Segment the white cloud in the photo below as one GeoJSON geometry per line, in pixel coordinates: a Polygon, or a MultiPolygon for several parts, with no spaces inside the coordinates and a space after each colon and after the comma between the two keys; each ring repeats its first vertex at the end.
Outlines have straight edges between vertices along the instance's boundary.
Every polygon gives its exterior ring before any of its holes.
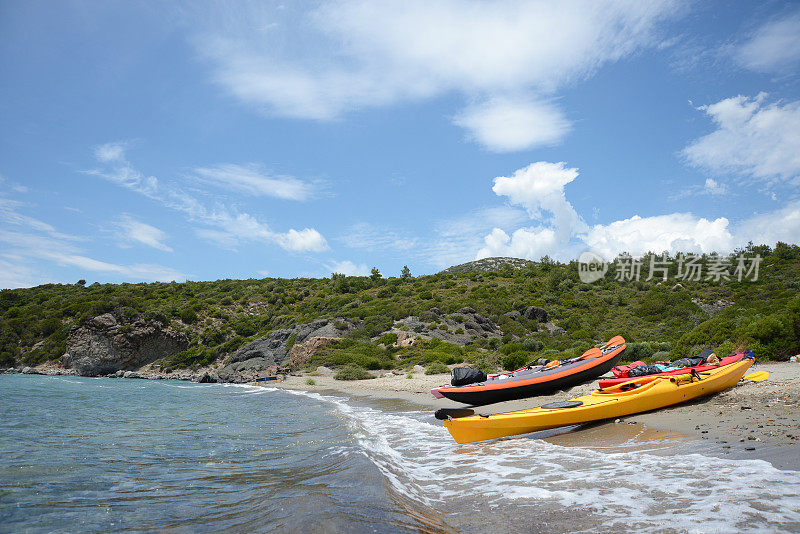
{"type": "Polygon", "coordinates": [[[305,201],[311,196],[312,188],[310,184],[290,176],[272,176],[253,165],[246,166],[230,164],[212,167],[195,169],[196,178],[202,182],[245,193],[256,196],[269,196],[284,199],[305,201]]]}
{"type": "Polygon", "coordinates": [[[162,230],[134,219],[128,215],[123,215],[115,224],[121,231],[120,237],[127,241],[134,241],[162,251],[171,252],[174,250],[163,242],[168,237],[162,230]]]}
{"type": "Polygon", "coordinates": [[[78,240],[78,237],[65,234],[59,232],[51,225],[47,223],[20,213],[19,209],[26,205],[22,202],[0,197],[0,219],[3,223],[16,226],[30,229],[50,235],[52,237],[68,241],[78,240]]]}
{"type": "Polygon", "coordinates": [[[677,200],[692,196],[704,195],[719,196],[723,196],[729,194],[729,190],[728,185],[720,181],[710,178],[706,178],[705,182],[702,185],[698,184],[692,185],[677,191],[668,197],[671,200],[677,200]]]}
{"type": "MultiPolygon", "coordinates": [[[[208,207],[197,198],[174,184],[162,184],[156,177],[147,177],[132,167],[123,154],[112,160],[110,165],[103,169],[83,171],[87,174],[98,176],[143,195],[171,209],[184,213],[190,221],[199,224],[195,231],[198,236],[228,249],[235,249],[239,244],[255,241],[273,243],[293,252],[316,252],[328,250],[326,239],[316,230],[311,228],[300,230],[290,229],[284,233],[273,231],[269,226],[252,215],[224,205],[208,207]]],[[[230,172],[226,175],[241,189],[250,188],[267,188],[266,182],[256,177],[245,178],[241,173],[235,178],[230,177],[237,173],[230,172]]],[[[297,195],[302,188],[290,187],[281,190],[281,194],[297,195]]],[[[209,181],[221,180],[223,175],[209,172],[206,177],[209,181]]]]}
{"type": "Polygon", "coordinates": [[[470,261],[475,259],[475,251],[482,247],[483,243],[482,235],[491,232],[493,228],[508,228],[522,224],[528,219],[525,211],[507,206],[500,206],[475,210],[459,217],[443,220],[437,223],[434,230],[435,238],[430,241],[422,241],[416,249],[418,253],[429,263],[438,268],[442,268],[470,261]]]}
{"type": "Polygon", "coordinates": [[[371,270],[365,263],[357,264],[348,260],[344,261],[335,262],[332,264],[326,264],[326,267],[333,273],[338,273],[350,276],[365,276],[370,274],[371,270]]]}
{"type": "Polygon", "coordinates": [[[495,99],[486,103],[470,106],[454,118],[454,123],[466,129],[478,143],[495,152],[508,152],[521,150],[543,145],[551,145],[560,141],[570,130],[570,123],[559,109],[551,104],[526,100],[495,99]]]}
{"type": "MultiPolygon", "coordinates": [[[[26,262],[33,260],[42,260],[64,266],[74,267],[88,271],[121,275],[132,280],[166,281],[186,279],[185,275],[169,267],[153,264],[120,265],[99,260],[83,255],[77,247],[61,238],[55,238],[31,233],[24,231],[12,231],[0,229],[0,243],[7,245],[3,255],[17,257],[16,271],[18,274],[14,279],[18,278],[19,273],[32,273],[33,269],[26,262]]],[[[37,276],[28,281],[42,281],[37,276]]]]}
{"type": "Polygon", "coordinates": [[[128,146],[126,142],[111,142],[95,147],[94,152],[96,158],[101,162],[107,163],[120,161],[124,161],[125,151],[128,146]]]}
{"type": "Polygon", "coordinates": [[[233,96],[275,115],[329,121],[349,111],[435,97],[454,92],[470,98],[496,102],[492,107],[466,110],[455,119],[491,149],[512,150],[556,142],[568,130],[568,123],[555,107],[541,103],[565,85],[592,75],[603,64],[616,61],[661,41],[654,30],[661,21],[677,14],[680,3],[671,1],[623,2],[577,0],[564,2],[517,0],[490,3],[446,0],[432,4],[423,0],[375,2],[364,0],[327,2],[307,13],[295,6],[276,11],[261,3],[226,5],[221,12],[189,23],[201,29],[193,42],[214,67],[214,79],[233,96]],[[504,133],[500,121],[516,110],[523,117],[510,120],[504,133]]]}
{"type": "Polygon", "coordinates": [[[505,231],[495,227],[491,233],[484,238],[485,246],[476,253],[476,259],[496,256],[524,258],[537,260],[546,255],[559,257],[563,256],[567,248],[566,243],[559,239],[552,228],[534,227],[517,229],[510,237],[505,231]]]}
{"type": "MultiPolygon", "coordinates": [[[[773,245],[776,241],[800,242],[800,201],[796,201],[775,212],[756,215],[733,225],[724,217],[711,220],[688,213],[676,213],[647,217],[636,215],[629,218],[589,227],[566,199],[564,188],[578,177],[578,171],[561,163],[538,162],[516,171],[510,177],[495,177],[493,191],[499,195],[506,196],[511,203],[525,207],[530,218],[538,224],[522,227],[512,231],[494,227],[484,238],[483,245],[474,257],[511,256],[537,260],[546,254],[560,260],[574,260],[581,251],[590,248],[610,259],[623,252],[638,256],[651,252],[696,252],[700,253],[729,252],[751,241],[773,245]]],[[[724,184],[708,178],[703,189],[708,194],[725,194],[727,190],[724,184]]]]}
{"type": "MultiPolygon", "coordinates": [[[[25,186],[21,185],[11,181],[6,178],[0,173],[0,185],[6,184],[11,191],[18,193],[26,193],[29,189],[25,186]]],[[[2,194],[1,190],[0,194],[2,194]]]]}
{"type": "Polygon", "coordinates": [[[636,257],[650,251],[659,253],[666,251],[671,253],[684,252],[708,253],[713,252],[728,253],[749,243],[773,245],[779,241],[790,243],[800,243],[800,201],[794,201],[775,211],[755,215],[732,225],[725,217],[712,220],[700,218],[688,213],[677,213],[651,217],[634,216],[628,219],[613,222],[607,225],[596,225],[583,238],[586,245],[610,258],[625,251],[636,257]]]}
{"type": "Polygon", "coordinates": [[[717,130],[694,141],[683,150],[682,154],[691,165],[715,172],[745,175],[750,179],[765,182],[772,186],[782,180],[787,181],[800,177],[800,101],[790,102],[782,105],[778,103],[765,105],[766,94],[762,93],[754,98],[739,96],[726,99],[711,105],[699,107],[717,124],[717,130]]]}
{"type": "Polygon", "coordinates": [[[282,247],[288,250],[299,252],[310,251],[317,252],[321,252],[329,249],[328,245],[325,239],[317,230],[310,228],[306,228],[299,231],[292,229],[285,233],[279,235],[277,240],[282,247]]]}
{"type": "Polygon", "coordinates": [[[744,43],[735,49],[734,56],[739,63],[752,70],[762,72],[773,72],[777,73],[790,72],[794,73],[797,66],[800,62],[800,12],[795,12],[782,19],[771,21],[763,25],[744,43]]]}
{"type": "Polygon", "coordinates": [[[611,258],[623,252],[636,256],[640,256],[650,251],[658,253],[665,251],[672,252],[698,252],[709,253],[715,251],[721,252],[734,249],[735,242],[729,230],[729,221],[725,218],[720,218],[710,221],[704,218],[698,218],[688,213],[674,213],[666,215],[647,217],[634,216],[630,218],[613,222],[607,225],[598,224],[592,227],[583,238],[584,243],[590,248],[599,252],[607,258],[611,258]]]}
{"type": "Polygon", "coordinates": [[[419,242],[418,238],[402,235],[394,231],[363,222],[355,224],[348,228],[345,234],[339,237],[339,241],[352,248],[368,248],[373,249],[378,248],[399,250],[403,251],[411,249],[419,242]]]}
{"type": "Polygon", "coordinates": [[[740,246],[750,241],[756,244],[766,244],[773,245],[779,241],[787,243],[800,244],[800,201],[796,200],[779,209],[769,213],[756,215],[745,220],[739,225],[736,234],[736,241],[740,246]]]}
{"type": "Polygon", "coordinates": [[[36,286],[51,281],[37,272],[33,268],[26,264],[25,258],[14,257],[16,258],[0,259],[0,289],[11,289],[36,286]]]}
{"type": "Polygon", "coordinates": [[[534,220],[550,222],[559,240],[566,242],[573,235],[586,229],[586,224],[566,199],[564,187],[578,177],[578,170],[574,168],[567,168],[565,162],[553,163],[540,161],[518,170],[508,177],[498,177],[494,179],[493,191],[499,196],[506,196],[512,204],[519,205],[525,208],[534,220]],[[552,222],[547,213],[552,214],[552,222]]]}
{"type": "Polygon", "coordinates": [[[704,185],[704,192],[711,195],[723,195],[727,193],[728,189],[726,185],[715,180],[711,178],[707,178],[704,185]]]}

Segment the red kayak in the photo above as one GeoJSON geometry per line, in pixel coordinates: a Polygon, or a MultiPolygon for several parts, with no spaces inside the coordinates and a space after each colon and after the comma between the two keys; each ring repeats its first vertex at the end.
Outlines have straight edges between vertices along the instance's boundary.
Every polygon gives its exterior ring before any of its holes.
{"type": "MultiPolygon", "coordinates": [[[[699,373],[700,372],[708,371],[738,362],[747,356],[744,352],[722,358],[719,363],[711,365],[703,364],[691,367],[686,367],[643,376],[649,377],[654,376],[667,376],[684,374],[689,373],[693,370],[699,373]]],[[[603,379],[599,381],[599,388],[604,389],[635,379],[631,377],[617,377],[615,378],[603,379]]],[[[634,378],[643,378],[640,376],[634,378]]]]}

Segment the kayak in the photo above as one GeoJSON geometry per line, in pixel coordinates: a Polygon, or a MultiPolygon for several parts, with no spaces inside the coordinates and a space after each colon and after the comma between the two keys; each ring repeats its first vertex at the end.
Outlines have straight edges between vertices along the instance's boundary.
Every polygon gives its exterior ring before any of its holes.
{"type": "MultiPolygon", "coordinates": [[[[721,359],[718,364],[709,365],[703,364],[692,367],[685,367],[645,376],[667,376],[684,374],[689,373],[693,370],[697,372],[705,372],[738,362],[747,356],[743,353],[739,353],[734,355],[728,356],[721,359]]],[[[599,388],[607,388],[625,382],[630,381],[633,377],[619,377],[599,380],[599,388]]]]}
{"type": "Polygon", "coordinates": [[[482,405],[552,393],[593,379],[607,372],[615,366],[626,346],[624,338],[617,336],[610,340],[601,348],[592,348],[580,356],[562,361],[551,362],[544,366],[529,366],[513,372],[489,377],[484,381],[458,386],[441,386],[430,391],[436,398],[446,398],[462,403],[474,405],[482,405]]]}
{"type": "MultiPolygon", "coordinates": [[[[610,388],[597,390],[588,395],[561,402],[551,403],[535,408],[492,415],[472,415],[461,417],[440,416],[437,412],[437,418],[445,418],[444,424],[457,443],[467,443],[534,432],[547,429],[611,418],[658,409],[722,391],[737,384],[754,360],[748,357],[742,361],[700,374],[696,372],[690,374],[666,376],[648,376],[636,378],[610,388]]],[[[472,412],[464,409],[460,412],[472,412]]]]}

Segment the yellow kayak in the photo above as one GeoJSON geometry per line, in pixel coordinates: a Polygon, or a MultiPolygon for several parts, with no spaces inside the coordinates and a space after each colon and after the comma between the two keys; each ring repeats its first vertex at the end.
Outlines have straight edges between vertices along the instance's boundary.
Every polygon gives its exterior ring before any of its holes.
{"type": "Polygon", "coordinates": [[[755,360],[748,358],[739,362],[704,373],[673,376],[645,376],[609,388],[597,390],[588,395],[563,402],[550,403],[536,408],[490,415],[478,415],[446,419],[443,423],[457,443],[466,443],[528,433],[547,429],[622,416],[657,409],[715,393],[736,385],[755,360]]]}

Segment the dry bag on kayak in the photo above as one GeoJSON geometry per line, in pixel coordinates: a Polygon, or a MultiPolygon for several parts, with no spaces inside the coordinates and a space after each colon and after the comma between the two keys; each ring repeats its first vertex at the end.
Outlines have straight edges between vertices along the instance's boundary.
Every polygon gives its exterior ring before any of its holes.
{"type": "Polygon", "coordinates": [[[671,368],[679,369],[683,368],[694,367],[703,363],[705,358],[701,356],[684,358],[676,360],[670,363],[669,366],[671,368]]]}
{"type": "Polygon", "coordinates": [[[629,370],[628,377],[632,378],[654,374],[662,372],[662,368],[655,366],[649,366],[645,365],[643,366],[638,366],[633,368],[629,370]]]}
{"type": "Polygon", "coordinates": [[[457,367],[451,370],[451,386],[461,386],[479,382],[487,381],[487,375],[483,372],[479,370],[465,367],[457,367]]]}
{"type": "Polygon", "coordinates": [[[630,364],[617,366],[612,368],[612,372],[617,378],[629,377],[629,373],[631,369],[641,366],[647,366],[643,361],[637,361],[630,364]]]}

